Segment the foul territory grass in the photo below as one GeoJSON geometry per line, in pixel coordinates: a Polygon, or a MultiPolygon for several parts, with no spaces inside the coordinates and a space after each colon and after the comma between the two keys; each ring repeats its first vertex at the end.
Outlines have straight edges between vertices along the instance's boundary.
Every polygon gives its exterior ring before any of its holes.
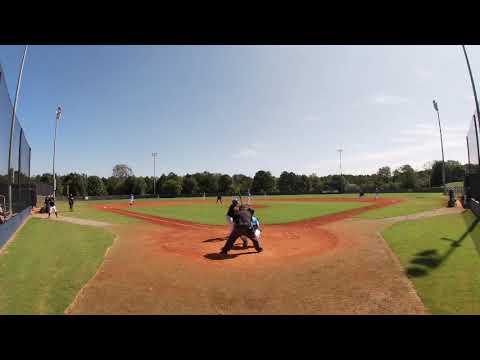
{"type": "Polygon", "coordinates": [[[407,275],[413,282],[419,295],[426,306],[432,314],[480,314],[480,226],[477,219],[470,211],[461,214],[441,216],[413,221],[408,221],[396,224],[384,231],[383,235],[404,266],[407,275]]]}
{"type": "Polygon", "coordinates": [[[390,197],[392,198],[401,197],[404,201],[400,203],[382,208],[369,211],[358,215],[358,217],[366,219],[377,219],[409,215],[435,209],[446,206],[447,199],[441,194],[418,194],[406,196],[391,196],[391,194],[385,194],[385,197],[390,197]]]}
{"type": "MultiPolygon", "coordinates": [[[[326,202],[317,203],[297,202],[255,202],[255,204],[266,206],[265,208],[258,208],[255,212],[262,224],[276,224],[285,223],[317,217],[361,207],[371,205],[367,203],[349,202],[334,202],[330,203],[326,202]]],[[[146,214],[199,223],[215,225],[225,224],[225,216],[229,204],[222,205],[213,203],[201,204],[179,205],[163,207],[134,207],[128,210],[146,214]]]]}
{"type": "MultiPolygon", "coordinates": [[[[85,219],[89,219],[104,222],[115,224],[127,224],[132,223],[139,222],[139,220],[133,218],[127,217],[113,213],[95,209],[92,205],[97,204],[121,202],[117,200],[115,201],[109,200],[111,201],[76,201],[74,204],[74,211],[70,211],[68,203],[65,201],[61,201],[57,202],[57,208],[60,214],[68,217],[72,217],[85,219]]],[[[128,200],[122,200],[124,203],[128,202],[128,200]]]]}
{"type": "Polygon", "coordinates": [[[0,314],[62,314],[85,283],[94,275],[102,261],[107,248],[112,244],[113,235],[105,230],[86,226],[32,218],[25,225],[0,256],[0,314]]]}

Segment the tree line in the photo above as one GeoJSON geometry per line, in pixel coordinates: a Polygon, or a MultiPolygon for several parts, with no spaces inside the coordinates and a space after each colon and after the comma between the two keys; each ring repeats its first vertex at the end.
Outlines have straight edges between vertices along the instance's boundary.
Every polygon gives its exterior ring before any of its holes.
{"type": "MultiPolygon", "coordinates": [[[[250,190],[251,194],[277,193],[288,194],[334,192],[373,192],[377,188],[381,191],[424,190],[442,186],[442,161],[433,161],[426,164],[422,170],[415,170],[409,165],[404,165],[392,171],[388,166],[381,167],[376,173],[367,175],[353,175],[349,174],[321,176],[314,174],[307,175],[284,171],[277,178],[268,171],[262,170],[257,171],[253,177],[241,174],[231,176],[227,174],[213,173],[205,171],[181,176],[174,173],[163,174],[155,179],[155,185],[153,177],[135,176],[130,167],[124,164],[119,164],[114,167],[110,177],[89,176],[85,174],[73,173],[57,176],[57,194],[67,195],[67,191],[76,196],[124,195],[133,194],[138,195],[153,194],[155,189],[155,193],[164,196],[215,194],[220,193],[224,195],[247,194],[250,190]]],[[[466,166],[457,161],[449,160],[446,164],[446,182],[463,181],[466,166]]],[[[32,182],[53,184],[53,174],[46,173],[32,177],[32,182]]]]}

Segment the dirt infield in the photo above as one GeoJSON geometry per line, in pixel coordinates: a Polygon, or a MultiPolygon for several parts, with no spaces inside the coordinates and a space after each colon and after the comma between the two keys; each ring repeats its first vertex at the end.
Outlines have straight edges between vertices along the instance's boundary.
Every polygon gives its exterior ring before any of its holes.
{"type": "MultiPolygon", "coordinates": [[[[237,247],[226,257],[217,256],[229,230],[227,226],[203,225],[126,211],[128,204],[95,205],[99,209],[141,219],[144,223],[113,226],[119,238],[97,275],[83,290],[70,312],[76,314],[309,314],[399,314],[424,313],[424,308],[386,244],[377,234],[378,224],[371,221],[350,220],[351,217],[365,211],[398,203],[401,199],[346,199],[324,198],[319,201],[352,201],[371,202],[370,206],[350,210],[313,219],[278,225],[263,226],[262,241],[265,251],[259,254],[251,247],[246,250],[237,247]]],[[[165,206],[203,202],[205,200],[148,202],[148,206],[165,206]]],[[[291,198],[287,201],[318,201],[317,199],[291,198]]]]}

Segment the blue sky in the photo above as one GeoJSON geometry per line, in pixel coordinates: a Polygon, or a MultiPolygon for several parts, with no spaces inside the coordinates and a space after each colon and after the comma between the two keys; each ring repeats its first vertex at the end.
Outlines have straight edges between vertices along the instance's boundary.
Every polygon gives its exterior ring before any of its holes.
{"type": "MultiPolygon", "coordinates": [[[[62,105],[63,115],[58,134],[56,166],[60,174],[73,171],[109,177],[114,164],[125,163],[131,166],[136,175],[153,175],[152,152],[158,152],[157,174],[171,171],[182,174],[206,170],[212,172],[253,174],[260,168],[278,175],[284,170],[322,175],[338,172],[338,148],[344,148],[342,166],[345,173],[370,173],[385,165],[395,168],[408,163],[420,170],[427,161],[440,158],[440,146],[436,116],[432,106],[433,97],[438,100],[443,127],[446,158],[466,162],[465,138],[475,106],[461,46],[29,46],[18,108],[18,115],[32,148],[32,174],[50,171],[56,104],[62,105]]],[[[4,68],[12,102],[23,46],[0,46],[0,61],[4,68]]],[[[468,50],[475,77],[480,91],[480,46],[469,46],[468,50]]]]}

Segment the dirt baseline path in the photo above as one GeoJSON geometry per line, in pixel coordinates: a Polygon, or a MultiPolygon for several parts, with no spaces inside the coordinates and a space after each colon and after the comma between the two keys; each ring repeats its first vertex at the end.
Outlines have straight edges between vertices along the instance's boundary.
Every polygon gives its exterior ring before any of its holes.
{"type": "MultiPolygon", "coordinates": [[[[85,287],[68,313],[77,314],[422,314],[426,311],[398,262],[378,232],[382,225],[378,222],[350,218],[363,211],[394,204],[400,199],[365,199],[373,205],[313,219],[280,225],[266,225],[262,234],[265,251],[258,254],[251,248],[244,250],[237,247],[226,257],[218,257],[218,252],[228,232],[228,226],[202,225],[130,212],[122,204],[108,205],[103,210],[136,217],[145,221],[139,224],[112,226],[118,237],[98,273],[85,287]]],[[[291,201],[313,200],[299,198],[291,201]]]]}

